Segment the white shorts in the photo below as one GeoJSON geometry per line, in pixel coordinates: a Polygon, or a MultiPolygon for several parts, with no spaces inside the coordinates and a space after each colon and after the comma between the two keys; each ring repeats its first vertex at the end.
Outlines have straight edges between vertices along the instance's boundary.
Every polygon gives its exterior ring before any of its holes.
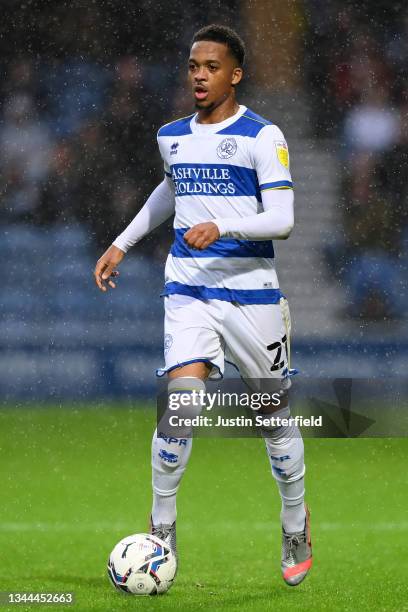
{"type": "Polygon", "coordinates": [[[199,361],[206,362],[212,366],[210,378],[215,379],[223,377],[225,360],[235,365],[243,379],[287,378],[290,366],[290,316],[287,300],[282,297],[279,304],[267,304],[243,305],[232,302],[213,300],[202,301],[185,295],[171,295],[165,297],[165,325],[164,347],[165,367],[157,370],[158,377],[178,367],[199,361]]]}

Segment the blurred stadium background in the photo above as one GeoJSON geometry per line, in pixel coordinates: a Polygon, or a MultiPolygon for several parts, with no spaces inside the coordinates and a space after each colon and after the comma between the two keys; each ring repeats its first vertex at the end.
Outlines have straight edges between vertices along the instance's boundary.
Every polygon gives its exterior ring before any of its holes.
{"type": "Polygon", "coordinates": [[[93,284],[92,273],[97,258],[135,214],[162,176],[162,165],[156,146],[155,133],[160,125],[192,111],[185,84],[186,60],[192,33],[206,23],[218,22],[233,26],[244,36],[248,50],[246,78],[238,100],[280,125],[288,141],[295,184],[297,225],[289,241],[277,245],[280,284],[290,301],[294,323],[293,364],[308,376],[397,376],[405,373],[408,356],[407,326],[408,70],[408,11],[404,2],[324,0],[208,1],[186,3],[179,0],[100,2],[3,1],[0,27],[1,79],[0,92],[0,213],[3,280],[0,302],[0,392],[3,403],[22,401],[152,397],[155,389],[154,371],[162,360],[162,305],[160,297],[165,257],[172,239],[171,224],[161,228],[133,249],[122,266],[118,290],[102,296],[93,284]]]}

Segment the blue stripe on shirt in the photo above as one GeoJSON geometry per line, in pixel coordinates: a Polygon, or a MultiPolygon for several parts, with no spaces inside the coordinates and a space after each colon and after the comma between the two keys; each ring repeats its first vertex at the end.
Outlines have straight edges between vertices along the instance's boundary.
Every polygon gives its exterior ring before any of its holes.
{"type": "Polygon", "coordinates": [[[177,282],[168,282],[165,286],[162,296],[177,294],[186,295],[204,301],[214,299],[231,302],[236,302],[242,304],[278,304],[283,295],[279,289],[260,289],[242,290],[223,288],[211,288],[203,286],[196,286],[188,285],[177,282]]]}
{"type": "Polygon", "coordinates": [[[240,117],[231,125],[217,132],[217,134],[234,135],[246,136],[249,137],[256,138],[261,130],[267,125],[272,125],[272,123],[247,109],[244,114],[240,117]]]}
{"type": "Polygon", "coordinates": [[[189,247],[184,239],[184,235],[188,230],[188,228],[175,229],[175,239],[170,252],[174,257],[185,258],[231,257],[242,257],[246,258],[251,257],[274,258],[274,250],[272,241],[255,241],[232,239],[219,239],[204,250],[193,249],[189,247]]]}
{"type": "Polygon", "coordinates": [[[158,134],[159,137],[166,136],[179,136],[191,134],[191,130],[190,123],[193,115],[181,118],[163,126],[159,129],[158,134]]]}

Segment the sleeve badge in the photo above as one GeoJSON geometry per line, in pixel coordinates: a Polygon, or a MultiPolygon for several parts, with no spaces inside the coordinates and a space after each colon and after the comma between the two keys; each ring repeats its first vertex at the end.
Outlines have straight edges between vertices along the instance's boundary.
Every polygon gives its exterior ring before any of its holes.
{"type": "Polygon", "coordinates": [[[287,145],[285,141],[276,141],[275,144],[278,159],[282,166],[284,166],[287,170],[289,167],[289,154],[287,145]]]}

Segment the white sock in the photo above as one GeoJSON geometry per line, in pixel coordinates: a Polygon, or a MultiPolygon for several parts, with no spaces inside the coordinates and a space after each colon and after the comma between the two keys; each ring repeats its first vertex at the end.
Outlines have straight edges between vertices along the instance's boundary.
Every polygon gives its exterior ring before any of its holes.
{"type": "MultiPolygon", "coordinates": [[[[272,473],[277,483],[282,501],[281,518],[284,529],[288,533],[293,533],[303,531],[305,522],[304,493],[304,475],[305,471],[304,458],[304,447],[302,438],[298,427],[292,424],[287,426],[262,428],[262,434],[264,438],[272,473]]],[[[282,418],[288,418],[290,414],[289,408],[285,408],[273,414],[282,418]]]]}
{"type": "Polygon", "coordinates": [[[153,497],[152,512],[152,521],[154,525],[164,524],[167,525],[172,525],[176,519],[177,514],[176,507],[176,494],[168,496],[163,496],[154,491],[153,497]]]}
{"type": "MultiPolygon", "coordinates": [[[[176,495],[190,456],[192,448],[192,428],[177,429],[175,436],[160,431],[160,427],[154,431],[152,443],[152,485],[153,491],[152,520],[154,525],[165,524],[172,524],[176,519],[177,512],[176,507],[176,495]]],[[[205,391],[205,383],[200,379],[193,377],[184,377],[169,380],[168,390],[169,394],[193,391],[205,391]]],[[[183,405],[183,416],[193,417],[199,415],[202,409],[202,405],[183,405]]]]}
{"type": "Polygon", "coordinates": [[[165,524],[172,524],[176,519],[176,494],[183,474],[185,470],[191,453],[192,445],[192,438],[172,438],[159,434],[156,429],[153,436],[152,445],[152,483],[153,493],[152,520],[154,525],[165,524]]]}
{"type": "Polygon", "coordinates": [[[296,533],[304,531],[306,514],[304,504],[304,495],[305,491],[304,486],[304,477],[294,482],[289,482],[277,481],[280,492],[282,502],[281,515],[281,521],[286,533],[296,533]]]}

